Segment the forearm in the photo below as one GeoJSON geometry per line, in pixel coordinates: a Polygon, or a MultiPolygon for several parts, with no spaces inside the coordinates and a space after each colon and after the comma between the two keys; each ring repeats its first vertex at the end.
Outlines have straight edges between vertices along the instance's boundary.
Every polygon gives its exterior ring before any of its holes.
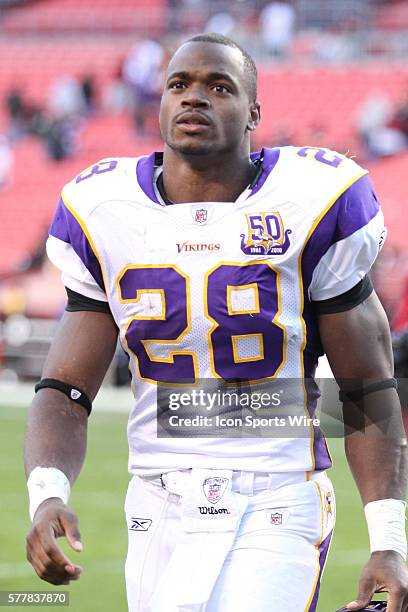
{"type": "MultiPolygon", "coordinates": [[[[75,386],[83,391],[92,403],[98,391],[114,354],[117,338],[117,328],[110,314],[85,311],[83,312],[66,312],[60,322],[42,373],[42,378],[54,378],[75,386]]],[[[62,471],[67,477],[72,485],[79,473],[84,460],[86,449],[88,415],[85,409],[71,400],[61,392],[50,388],[44,388],[37,393],[31,405],[28,417],[25,444],[25,466],[27,477],[35,467],[54,467],[62,471]]]]}
{"type": "Polygon", "coordinates": [[[81,469],[85,457],[87,440],[87,425],[88,417],[85,409],[78,405],[58,391],[51,389],[42,389],[35,397],[30,407],[27,424],[24,455],[25,469],[27,477],[35,467],[54,467],[62,471],[67,477],[72,485],[76,479],[81,469]]]}
{"type": "Polygon", "coordinates": [[[405,500],[407,485],[407,445],[399,407],[395,405],[393,409],[392,425],[387,432],[374,431],[373,426],[369,426],[364,433],[360,432],[351,433],[345,437],[345,449],[348,462],[357,485],[364,505],[372,501],[380,499],[400,499],[405,500]]]}

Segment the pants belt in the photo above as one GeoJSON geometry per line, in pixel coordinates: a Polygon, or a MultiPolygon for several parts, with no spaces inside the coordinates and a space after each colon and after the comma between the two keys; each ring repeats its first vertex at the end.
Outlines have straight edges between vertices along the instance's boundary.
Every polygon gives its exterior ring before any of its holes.
{"type": "MultiPolygon", "coordinates": [[[[325,472],[304,472],[270,473],[238,471],[233,471],[232,480],[232,490],[245,495],[252,495],[263,490],[271,490],[280,488],[288,485],[301,483],[310,480],[318,480],[325,477],[325,472]]],[[[181,470],[164,473],[159,477],[144,479],[150,482],[165,489],[169,492],[178,495],[182,495],[188,485],[191,470],[181,470]]]]}

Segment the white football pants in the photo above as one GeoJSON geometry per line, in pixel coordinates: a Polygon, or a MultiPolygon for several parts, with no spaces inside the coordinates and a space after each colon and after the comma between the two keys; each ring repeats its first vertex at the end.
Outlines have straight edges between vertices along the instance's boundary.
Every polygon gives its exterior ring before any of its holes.
{"type": "Polygon", "coordinates": [[[305,473],[260,475],[246,472],[232,473],[232,489],[238,511],[236,525],[226,530],[208,527],[210,517],[205,515],[205,527],[186,532],[182,499],[177,483],[178,477],[184,484],[191,472],[171,472],[172,484],[163,488],[158,480],[153,482],[134,476],[130,482],[125,504],[129,543],[125,569],[128,604],[131,612],[315,612],[321,577],[330,544],[335,517],[335,503],[332,485],[325,473],[315,474],[307,482],[305,473]]]}

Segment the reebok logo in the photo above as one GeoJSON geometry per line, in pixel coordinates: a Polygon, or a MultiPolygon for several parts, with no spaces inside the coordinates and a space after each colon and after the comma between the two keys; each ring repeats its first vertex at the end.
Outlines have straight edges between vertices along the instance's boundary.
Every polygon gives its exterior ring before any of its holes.
{"type": "Polygon", "coordinates": [[[218,243],[191,243],[186,241],[182,243],[176,243],[178,253],[185,252],[206,252],[219,251],[222,246],[218,243]]]}
{"type": "Polygon", "coordinates": [[[137,518],[131,517],[130,519],[131,523],[129,527],[129,530],[138,531],[148,531],[152,523],[152,519],[137,518]]]}
{"type": "Polygon", "coordinates": [[[76,400],[82,395],[81,392],[75,389],[71,389],[70,395],[71,397],[71,399],[76,400]]]}

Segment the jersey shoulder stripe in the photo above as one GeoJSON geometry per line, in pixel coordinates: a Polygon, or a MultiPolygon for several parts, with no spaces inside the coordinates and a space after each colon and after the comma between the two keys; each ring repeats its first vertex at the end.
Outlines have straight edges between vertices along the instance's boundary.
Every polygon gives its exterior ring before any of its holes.
{"type": "Polygon", "coordinates": [[[368,172],[350,158],[328,149],[309,147],[289,147],[281,148],[278,162],[268,182],[271,188],[277,186],[282,192],[282,198],[295,203],[298,207],[304,210],[310,218],[317,221],[352,184],[368,172]]]}
{"type": "Polygon", "coordinates": [[[77,212],[84,221],[100,203],[112,200],[126,199],[134,197],[136,185],[136,166],[139,158],[107,158],[101,160],[82,171],[73,179],[65,185],[62,191],[62,197],[65,203],[77,212]]]}

